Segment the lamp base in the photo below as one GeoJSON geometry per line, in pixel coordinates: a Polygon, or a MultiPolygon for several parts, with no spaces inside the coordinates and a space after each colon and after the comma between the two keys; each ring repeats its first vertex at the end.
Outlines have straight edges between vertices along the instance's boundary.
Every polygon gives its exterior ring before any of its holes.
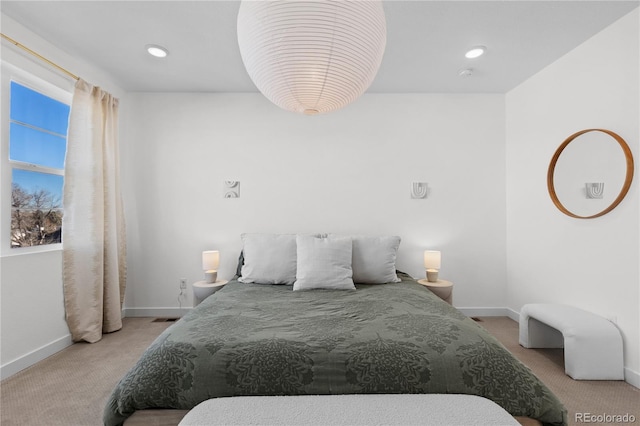
{"type": "Polygon", "coordinates": [[[215,270],[211,270],[209,271],[205,271],[205,281],[208,283],[215,283],[217,279],[217,271],[215,270]]]}
{"type": "Polygon", "coordinates": [[[427,281],[430,282],[437,282],[438,280],[438,270],[432,269],[427,269],[426,272],[427,281]]]}

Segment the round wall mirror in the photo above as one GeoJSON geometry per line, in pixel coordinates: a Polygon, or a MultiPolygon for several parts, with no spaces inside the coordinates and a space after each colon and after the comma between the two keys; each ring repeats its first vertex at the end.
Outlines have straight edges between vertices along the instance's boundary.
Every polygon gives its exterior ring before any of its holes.
{"type": "Polygon", "coordinates": [[[569,216],[582,219],[587,219],[599,217],[613,210],[623,199],[631,186],[634,170],[633,156],[626,142],[614,132],[602,129],[586,129],[578,132],[568,137],[557,149],[550,163],[547,176],[547,185],[551,199],[558,209],[569,216]]]}

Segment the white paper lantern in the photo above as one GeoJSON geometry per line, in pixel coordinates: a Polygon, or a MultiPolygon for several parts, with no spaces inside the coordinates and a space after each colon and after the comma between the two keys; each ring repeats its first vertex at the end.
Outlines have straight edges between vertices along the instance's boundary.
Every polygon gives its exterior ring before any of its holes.
{"type": "Polygon", "coordinates": [[[336,110],[354,101],[371,85],[381,63],[386,43],[386,24],[382,2],[375,0],[243,0],[240,6],[237,25],[238,41],[242,58],[249,75],[262,94],[275,104],[286,110],[307,114],[317,114],[336,110]]]}

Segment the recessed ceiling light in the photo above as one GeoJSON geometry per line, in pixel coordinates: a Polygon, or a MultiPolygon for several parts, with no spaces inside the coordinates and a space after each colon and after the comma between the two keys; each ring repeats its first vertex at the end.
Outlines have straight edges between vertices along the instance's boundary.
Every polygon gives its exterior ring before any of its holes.
{"type": "Polygon", "coordinates": [[[167,57],[168,53],[167,49],[157,45],[147,45],[146,48],[148,53],[153,56],[155,57],[162,58],[167,57]]]}
{"type": "Polygon", "coordinates": [[[477,58],[485,53],[487,47],[483,46],[475,46],[468,51],[466,52],[465,57],[471,59],[477,58]]]}

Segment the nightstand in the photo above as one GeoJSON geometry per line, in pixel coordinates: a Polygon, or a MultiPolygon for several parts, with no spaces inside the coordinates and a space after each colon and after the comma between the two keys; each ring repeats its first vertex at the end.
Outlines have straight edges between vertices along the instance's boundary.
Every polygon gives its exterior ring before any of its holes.
{"type": "Polygon", "coordinates": [[[452,295],[453,283],[449,281],[443,280],[438,280],[435,282],[430,282],[425,279],[421,279],[417,281],[417,282],[423,285],[440,298],[446,302],[452,305],[452,295]]]}
{"type": "Polygon", "coordinates": [[[213,283],[208,283],[205,281],[199,281],[193,284],[193,305],[194,307],[201,303],[205,299],[212,294],[219,290],[228,283],[228,280],[220,280],[213,283]]]}

